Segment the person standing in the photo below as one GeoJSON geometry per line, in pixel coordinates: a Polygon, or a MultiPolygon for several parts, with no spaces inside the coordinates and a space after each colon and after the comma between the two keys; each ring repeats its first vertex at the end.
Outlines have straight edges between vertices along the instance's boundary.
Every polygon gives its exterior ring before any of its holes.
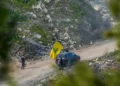
{"type": "Polygon", "coordinates": [[[63,59],[61,57],[59,60],[59,64],[60,70],[63,70],[63,59]]]}
{"type": "Polygon", "coordinates": [[[21,62],[21,69],[24,69],[25,67],[25,59],[22,55],[21,62]]]}

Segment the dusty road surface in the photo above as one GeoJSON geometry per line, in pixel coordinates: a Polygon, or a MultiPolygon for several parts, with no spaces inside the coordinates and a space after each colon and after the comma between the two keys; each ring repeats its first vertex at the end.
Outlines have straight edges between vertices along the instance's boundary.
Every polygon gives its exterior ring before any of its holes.
{"type": "MultiPolygon", "coordinates": [[[[27,65],[27,66],[24,70],[20,70],[20,68],[14,75],[16,80],[20,86],[28,86],[26,85],[22,85],[25,83],[30,80],[33,80],[37,78],[42,76],[42,77],[46,75],[48,73],[54,70],[52,69],[51,65],[55,63],[54,62],[53,60],[46,60],[48,61],[44,61],[40,62],[42,61],[37,61],[36,63],[31,65],[27,65]]],[[[90,47],[75,51],[73,51],[81,56],[81,60],[89,60],[94,58],[97,57],[101,56],[108,52],[114,51],[116,49],[116,45],[115,47],[116,43],[113,41],[110,41],[102,43],[95,45],[94,45],[90,47]]],[[[0,85],[0,86],[4,86],[5,85],[0,85]]]]}
{"type": "Polygon", "coordinates": [[[89,60],[94,58],[99,57],[109,52],[111,52],[115,50],[116,48],[117,50],[116,45],[116,43],[114,41],[108,42],[110,41],[106,42],[94,45],[90,47],[83,49],[75,51],[75,53],[81,56],[81,60],[89,60]]]}

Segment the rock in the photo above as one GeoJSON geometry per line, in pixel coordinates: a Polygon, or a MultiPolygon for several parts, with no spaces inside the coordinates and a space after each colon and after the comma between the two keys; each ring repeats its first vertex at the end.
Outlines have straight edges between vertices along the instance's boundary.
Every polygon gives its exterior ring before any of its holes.
{"type": "Polygon", "coordinates": [[[101,11],[102,9],[99,5],[95,5],[94,8],[96,11],[101,11]]]}
{"type": "Polygon", "coordinates": [[[44,0],[44,2],[49,3],[50,3],[51,0],[44,0]]]}
{"type": "Polygon", "coordinates": [[[37,18],[36,14],[32,12],[27,12],[26,15],[30,15],[35,18],[37,18]]]}

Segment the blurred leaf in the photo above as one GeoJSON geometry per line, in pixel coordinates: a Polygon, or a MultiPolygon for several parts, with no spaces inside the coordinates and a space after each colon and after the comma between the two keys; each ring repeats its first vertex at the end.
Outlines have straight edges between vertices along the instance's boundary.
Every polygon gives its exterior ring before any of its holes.
{"type": "Polygon", "coordinates": [[[109,0],[109,6],[110,10],[114,17],[118,20],[120,19],[120,0],[109,0]]]}
{"type": "Polygon", "coordinates": [[[8,15],[8,9],[5,8],[0,6],[0,26],[5,23],[6,20],[8,15]]]}

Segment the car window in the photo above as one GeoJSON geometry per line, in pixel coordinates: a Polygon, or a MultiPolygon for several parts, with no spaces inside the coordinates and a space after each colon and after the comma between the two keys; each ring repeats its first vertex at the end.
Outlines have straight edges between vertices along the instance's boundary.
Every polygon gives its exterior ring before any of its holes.
{"type": "Polygon", "coordinates": [[[60,54],[56,57],[58,58],[62,58],[66,56],[64,54],[60,54]]]}

